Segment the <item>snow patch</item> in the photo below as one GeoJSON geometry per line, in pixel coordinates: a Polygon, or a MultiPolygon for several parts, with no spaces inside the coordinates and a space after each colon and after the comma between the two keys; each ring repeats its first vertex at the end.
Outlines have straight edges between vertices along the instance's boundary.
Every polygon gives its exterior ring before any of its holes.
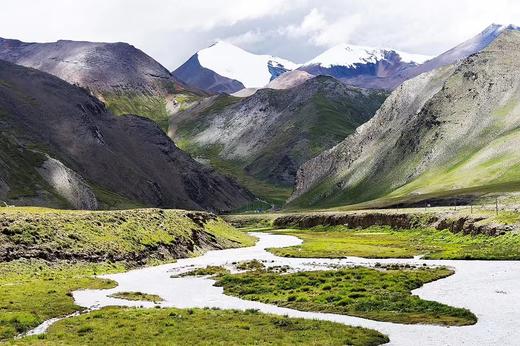
{"type": "Polygon", "coordinates": [[[271,80],[272,76],[268,69],[269,64],[278,67],[282,67],[288,70],[293,70],[301,66],[288,60],[268,55],[259,55],[248,52],[231,44],[221,41],[219,41],[211,46],[198,52],[198,58],[200,65],[213,71],[222,76],[239,81],[247,88],[256,88],[265,86],[271,80]]]}

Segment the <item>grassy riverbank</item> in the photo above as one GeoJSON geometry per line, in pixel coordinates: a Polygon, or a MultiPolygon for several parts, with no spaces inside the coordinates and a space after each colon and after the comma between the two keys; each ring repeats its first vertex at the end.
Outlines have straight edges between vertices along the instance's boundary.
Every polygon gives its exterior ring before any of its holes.
{"type": "Polygon", "coordinates": [[[159,345],[302,345],[344,345],[367,346],[379,345],[388,342],[388,338],[375,331],[362,328],[352,327],[330,322],[287,318],[263,314],[251,311],[192,309],[128,309],[112,307],[61,321],[51,327],[46,335],[26,338],[12,343],[18,345],[107,345],[111,344],[138,345],[150,344],[159,345]]]}
{"type": "Polygon", "coordinates": [[[83,260],[91,262],[122,261],[144,264],[152,260],[168,260],[194,255],[209,249],[228,248],[254,245],[255,239],[238,231],[213,214],[203,212],[176,210],[148,209],[140,209],[117,211],[71,211],[36,208],[0,208],[0,259],[5,261],[20,258],[42,258],[50,260],[66,259],[83,260]]]}
{"type": "Polygon", "coordinates": [[[0,342],[33,328],[48,319],[69,314],[82,309],[76,306],[70,293],[75,290],[88,288],[97,289],[115,287],[115,282],[94,278],[95,274],[123,271],[125,266],[112,264],[71,263],[61,262],[50,263],[42,260],[19,260],[0,264],[0,342]]]}
{"type": "Polygon", "coordinates": [[[476,235],[466,235],[458,233],[453,233],[447,230],[439,231],[432,228],[425,228],[409,230],[393,230],[388,227],[371,227],[367,229],[357,230],[349,229],[344,226],[318,226],[307,230],[274,230],[273,232],[297,236],[304,241],[302,245],[284,248],[270,249],[271,252],[279,256],[290,257],[309,257],[338,258],[352,256],[371,258],[411,258],[418,255],[422,255],[428,259],[471,259],[494,260],[520,260],[520,234],[512,233],[498,236],[476,235]]]}
{"type": "Polygon", "coordinates": [[[263,270],[236,274],[218,275],[216,285],[223,287],[225,294],[304,311],[315,311],[349,315],[383,321],[410,324],[421,323],[447,325],[467,325],[476,323],[476,317],[468,310],[449,306],[436,302],[423,300],[411,294],[412,290],[420,287],[426,283],[447,277],[454,273],[447,268],[395,269],[382,270],[356,267],[336,270],[292,273],[283,275],[263,270]]]}

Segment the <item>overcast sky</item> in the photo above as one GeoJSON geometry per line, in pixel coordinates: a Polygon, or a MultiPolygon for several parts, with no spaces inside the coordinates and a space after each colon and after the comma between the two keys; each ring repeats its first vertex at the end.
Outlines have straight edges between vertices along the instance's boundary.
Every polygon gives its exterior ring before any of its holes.
{"type": "Polygon", "coordinates": [[[218,39],[226,40],[252,52],[276,55],[301,63],[309,60],[328,48],[342,42],[362,45],[392,48],[412,53],[435,55],[446,50],[481,31],[491,23],[520,24],[520,1],[508,0],[481,1],[477,0],[386,0],[144,0],[84,0],[80,1],[62,0],[2,0],[0,6],[0,37],[40,42],[64,39],[112,42],[119,41],[131,43],[156,59],[168,68],[173,70],[196,51],[209,45],[218,39]]]}

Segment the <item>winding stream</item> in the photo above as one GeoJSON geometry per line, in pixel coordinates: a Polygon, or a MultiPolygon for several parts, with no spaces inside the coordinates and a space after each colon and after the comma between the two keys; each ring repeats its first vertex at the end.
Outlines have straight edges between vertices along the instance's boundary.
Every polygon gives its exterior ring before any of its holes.
{"type": "Polygon", "coordinates": [[[134,270],[124,273],[99,276],[113,280],[119,284],[116,288],[104,290],[84,290],[72,292],[77,305],[92,309],[111,305],[152,307],[156,305],[181,308],[211,307],[226,309],[257,309],[263,312],[283,315],[332,321],[375,329],[388,335],[393,345],[520,345],[520,263],[512,261],[438,261],[415,259],[399,259],[375,260],[351,257],[344,259],[318,259],[282,258],[265,251],[266,248],[292,246],[300,244],[301,240],[293,236],[258,233],[251,233],[260,239],[254,247],[213,251],[208,252],[202,256],[178,260],[176,263],[134,270]],[[204,267],[210,265],[219,265],[230,266],[232,262],[246,261],[254,259],[262,261],[268,266],[281,266],[286,265],[298,270],[312,270],[355,265],[371,266],[377,263],[389,263],[441,265],[453,267],[456,273],[450,277],[427,284],[413,292],[422,298],[437,301],[454,306],[468,308],[480,319],[476,325],[460,327],[448,327],[425,325],[407,325],[375,321],[349,316],[325,313],[303,312],[224,295],[222,287],[213,287],[214,280],[203,277],[184,277],[172,278],[170,276],[191,270],[195,267],[204,267]],[[151,302],[130,301],[107,297],[114,292],[137,291],[161,296],[164,300],[159,305],[151,302]]]}

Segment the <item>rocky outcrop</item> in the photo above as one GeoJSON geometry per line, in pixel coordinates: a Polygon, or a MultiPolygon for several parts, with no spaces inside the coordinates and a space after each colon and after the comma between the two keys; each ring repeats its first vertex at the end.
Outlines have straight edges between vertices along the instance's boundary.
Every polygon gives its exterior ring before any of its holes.
{"type": "Polygon", "coordinates": [[[444,67],[421,75],[404,83],[391,94],[373,118],[336,146],[302,165],[297,174],[295,191],[291,199],[293,206],[310,207],[358,203],[381,198],[397,199],[412,195],[417,202],[417,196],[424,195],[428,198],[449,191],[459,191],[466,194],[468,189],[477,189],[481,186],[500,186],[501,190],[518,178],[506,172],[513,171],[520,160],[520,155],[512,149],[517,146],[520,140],[517,129],[520,124],[517,108],[520,95],[520,70],[519,57],[520,32],[506,30],[487,48],[457,64],[444,67]]]}
{"type": "MultiPolygon", "coordinates": [[[[60,79],[42,72],[6,62],[0,61],[0,158],[0,178],[12,189],[1,197],[12,204],[71,207],[63,204],[63,198],[56,198],[55,179],[43,179],[39,172],[45,177],[47,155],[53,158],[78,175],[96,192],[98,201],[105,206],[117,207],[114,203],[122,200],[127,207],[129,204],[218,211],[236,209],[254,198],[233,180],[217,173],[213,170],[198,163],[179,149],[156,124],[142,117],[130,115],[122,117],[114,115],[107,111],[103,104],[80,88],[71,85],[60,79]]],[[[89,206],[80,202],[81,207],[89,206]]]]}
{"type": "Polygon", "coordinates": [[[215,236],[202,230],[193,230],[190,238],[179,238],[170,243],[151,245],[144,245],[142,252],[123,253],[99,251],[83,252],[70,252],[59,249],[53,249],[41,247],[21,245],[11,246],[7,246],[0,248],[0,261],[3,262],[24,258],[42,259],[48,261],[64,260],[69,261],[104,262],[124,262],[139,265],[146,264],[149,259],[170,260],[189,257],[194,254],[206,251],[225,249],[224,245],[220,244],[215,236]]]}
{"type": "Polygon", "coordinates": [[[47,160],[37,170],[47,183],[57,191],[59,195],[65,199],[76,209],[97,210],[98,204],[94,193],[82,177],[59,161],[47,156],[47,160]]]}
{"type": "Polygon", "coordinates": [[[428,213],[424,214],[404,213],[388,212],[390,213],[378,212],[367,212],[363,213],[314,214],[307,215],[301,214],[281,216],[274,220],[273,225],[279,228],[291,227],[304,228],[311,228],[317,226],[336,226],[341,225],[353,228],[367,228],[373,226],[388,226],[395,229],[410,229],[422,227],[430,227],[440,230],[449,230],[454,233],[459,233],[475,235],[482,234],[494,236],[504,234],[513,230],[512,226],[488,221],[486,217],[476,216],[445,214],[442,213],[438,214],[428,213]]]}

